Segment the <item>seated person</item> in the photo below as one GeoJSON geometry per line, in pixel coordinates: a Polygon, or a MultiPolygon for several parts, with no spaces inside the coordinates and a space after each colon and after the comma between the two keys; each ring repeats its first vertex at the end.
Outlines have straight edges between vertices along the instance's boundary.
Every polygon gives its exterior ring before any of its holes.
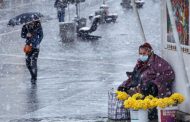
{"type": "Polygon", "coordinates": [[[134,68],[133,72],[127,72],[128,78],[129,76],[128,80],[124,81],[118,88],[119,91],[124,91],[132,95],[135,93],[141,93],[145,95],[146,96],[150,94],[156,97],[161,97],[161,98],[169,96],[172,94],[172,85],[175,78],[175,75],[173,70],[169,63],[162,58],[155,54],[154,53],[152,48],[150,44],[149,43],[145,43],[139,47],[139,58],[135,67],[134,68]]]}

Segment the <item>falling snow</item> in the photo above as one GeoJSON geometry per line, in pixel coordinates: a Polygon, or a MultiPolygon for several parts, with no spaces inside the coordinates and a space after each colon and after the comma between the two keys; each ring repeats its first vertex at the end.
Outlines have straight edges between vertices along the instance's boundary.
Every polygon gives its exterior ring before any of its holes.
{"type": "MultiPolygon", "coordinates": [[[[115,88],[125,80],[127,79],[125,72],[127,71],[131,71],[135,64],[138,57],[138,46],[143,43],[139,28],[136,20],[136,16],[132,9],[123,8],[118,0],[104,0],[109,7],[109,13],[118,16],[115,22],[107,23],[98,23],[96,30],[90,33],[89,35],[98,36],[98,39],[92,40],[77,37],[77,33],[74,32],[74,41],[68,42],[63,41],[60,35],[60,30],[59,25],[62,24],[58,22],[56,9],[54,7],[54,0],[3,0],[4,4],[0,8],[0,59],[0,108],[4,108],[0,110],[0,121],[5,122],[26,122],[30,121],[39,122],[84,122],[107,121],[107,104],[108,98],[107,94],[109,89],[115,88]],[[31,86],[30,81],[30,75],[25,65],[25,57],[23,50],[25,40],[20,37],[22,25],[12,27],[7,25],[10,19],[27,12],[39,12],[44,16],[42,19],[42,26],[44,33],[44,37],[41,44],[38,62],[38,75],[37,86],[31,86]]],[[[160,5],[159,0],[146,0],[144,6],[139,11],[147,38],[154,48],[156,53],[160,54],[159,46],[160,42],[160,5]]],[[[79,16],[87,19],[86,27],[91,27],[92,23],[89,19],[89,15],[95,15],[95,12],[100,9],[103,0],[86,0],[85,2],[80,4],[79,16]]],[[[71,4],[66,9],[65,22],[73,22],[76,16],[75,5],[71,4]]],[[[68,33],[68,35],[72,35],[72,33],[68,33]]]]}

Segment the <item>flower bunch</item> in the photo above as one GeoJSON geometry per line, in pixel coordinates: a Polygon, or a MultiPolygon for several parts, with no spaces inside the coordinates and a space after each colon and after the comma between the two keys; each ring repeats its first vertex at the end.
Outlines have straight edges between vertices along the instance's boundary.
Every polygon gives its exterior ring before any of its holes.
{"type": "Polygon", "coordinates": [[[149,109],[157,107],[157,102],[155,102],[159,99],[157,98],[156,98],[151,95],[147,96],[146,96],[144,100],[147,101],[148,101],[148,107],[149,109]]]}
{"type": "Polygon", "coordinates": [[[170,96],[170,97],[176,104],[180,104],[185,100],[184,96],[178,93],[175,93],[170,96]]]}
{"type": "Polygon", "coordinates": [[[127,100],[124,101],[124,107],[127,109],[131,108],[135,110],[144,109],[145,110],[149,108],[150,103],[150,99],[144,99],[143,101],[142,97],[143,99],[143,95],[139,93],[134,94],[131,98],[130,96],[127,100]]]}
{"type": "Polygon", "coordinates": [[[127,100],[129,96],[126,92],[116,91],[117,99],[122,100],[122,101],[127,100]]]}
{"type": "Polygon", "coordinates": [[[165,97],[167,98],[161,98],[156,101],[157,107],[164,108],[170,106],[171,106],[175,103],[174,102],[171,98],[165,97]]]}
{"type": "Polygon", "coordinates": [[[156,98],[150,95],[145,97],[144,99],[143,96],[144,95],[137,93],[135,94],[131,97],[130,97],[124,101],[124,108],[128,109],[130,108],[135,110],[144,109],[144,110],[151,109],[157,107],[163,108],[171,106],[174,106],[183,102],[184,100],[184,99],[183,95],[179,94],[180,93],[175,93],[170,96],[171,97],[160,98],[156,98]]]}
{"type": "Polygon", "coordinates": [[[150,95],[148,96],[146,96],[145,99],[150,99],[151,100],[155,98],[154,96],[150,95]]]}
{"type": "Polygon", "coordinates": [[[128,98],[128,99],[124,101],[124,108],[128,109],[131,108],[135,109],[134,103],[135,105],[136,101],[136,100],[131,97],[128,98]]]}
{"type": "Polygon", "coordinates": [[[185,99],[184,96],[178,93],[176,93],[172,94],[170,97],[162,98],[158,99],[157,102],[157,106],[161,108],[164,108],[170,106],[176,106],[177,104],[181,104],[184,100],[185,99]]]}
{"type": "Polygon", "coordinates": [[[144,98],[143,97],[143,95],[139,93],[137,93],[133,95],[132,98],[136,100],[144,98]]]}

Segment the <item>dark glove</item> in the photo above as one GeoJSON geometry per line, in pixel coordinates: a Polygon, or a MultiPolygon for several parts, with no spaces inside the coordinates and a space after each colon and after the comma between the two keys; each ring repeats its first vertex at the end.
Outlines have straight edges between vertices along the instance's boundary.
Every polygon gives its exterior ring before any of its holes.
{"type": "Polygon", "coordinates": [[[148,96],[149,94],[148,86],[147,85],[143,85],[142,87],[141,85],[141,91],[143,95],[148,96]]]}
{"type": "Polygon", "coordinates": [[[117,90],[120,91],[124,91],[125,88],[120,86],[120,88],[119,86],[117,90]]]}
{"type": "Polygon", "coordinates": [[[126,73],[128,77],[132,77],[133,73],[134,72],[126,72],[126,73]]]}
{"type": "Polygon", "coordinates": [[[117,87],[119,88],[116,90],[121,91],[123,92],[124,90],[127,94],[127,91],[131,88],[127,87],[117,87]]]}
{"type": "Polygon", "coordinates": [[[158,89],[157,87],[154,83],[150,82],[146,83],[148,84],[141,85],[141,91],[143,95],[148,96],[149,95],[153,95],[154,97],[158,96],[158,89]]]}

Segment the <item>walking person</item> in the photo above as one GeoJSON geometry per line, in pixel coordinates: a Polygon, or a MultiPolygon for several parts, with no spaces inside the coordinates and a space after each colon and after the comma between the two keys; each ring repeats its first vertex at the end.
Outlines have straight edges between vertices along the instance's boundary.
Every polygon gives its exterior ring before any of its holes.
{"type": "Polygon", "coordinates": [[[43,32],[40,21],[36,21],[32,22],[23,26],[21,34],[21,37],[26,39],[26,44],[24,50],[24,51],[26,55],[26,65],[31,75],[31,82],[32,84],[36,84],[37,78],[37,61],[39,53],[40,44],[43,38],[43,32]]]}
{"type": "Polygon", "coordinates": [[[65,8],[67,7],[68,1],[69,0],[56,0],[54,6],[56,9],[57,7],[57,16],[59,20],[59,22],[64,22],[65,20],[65,8]]]}
{"type": "Polygon", "coordinates": [[[3,2],[5,1],[1,0],[0,1],[0,9],[3,5],[3,2]]]}

